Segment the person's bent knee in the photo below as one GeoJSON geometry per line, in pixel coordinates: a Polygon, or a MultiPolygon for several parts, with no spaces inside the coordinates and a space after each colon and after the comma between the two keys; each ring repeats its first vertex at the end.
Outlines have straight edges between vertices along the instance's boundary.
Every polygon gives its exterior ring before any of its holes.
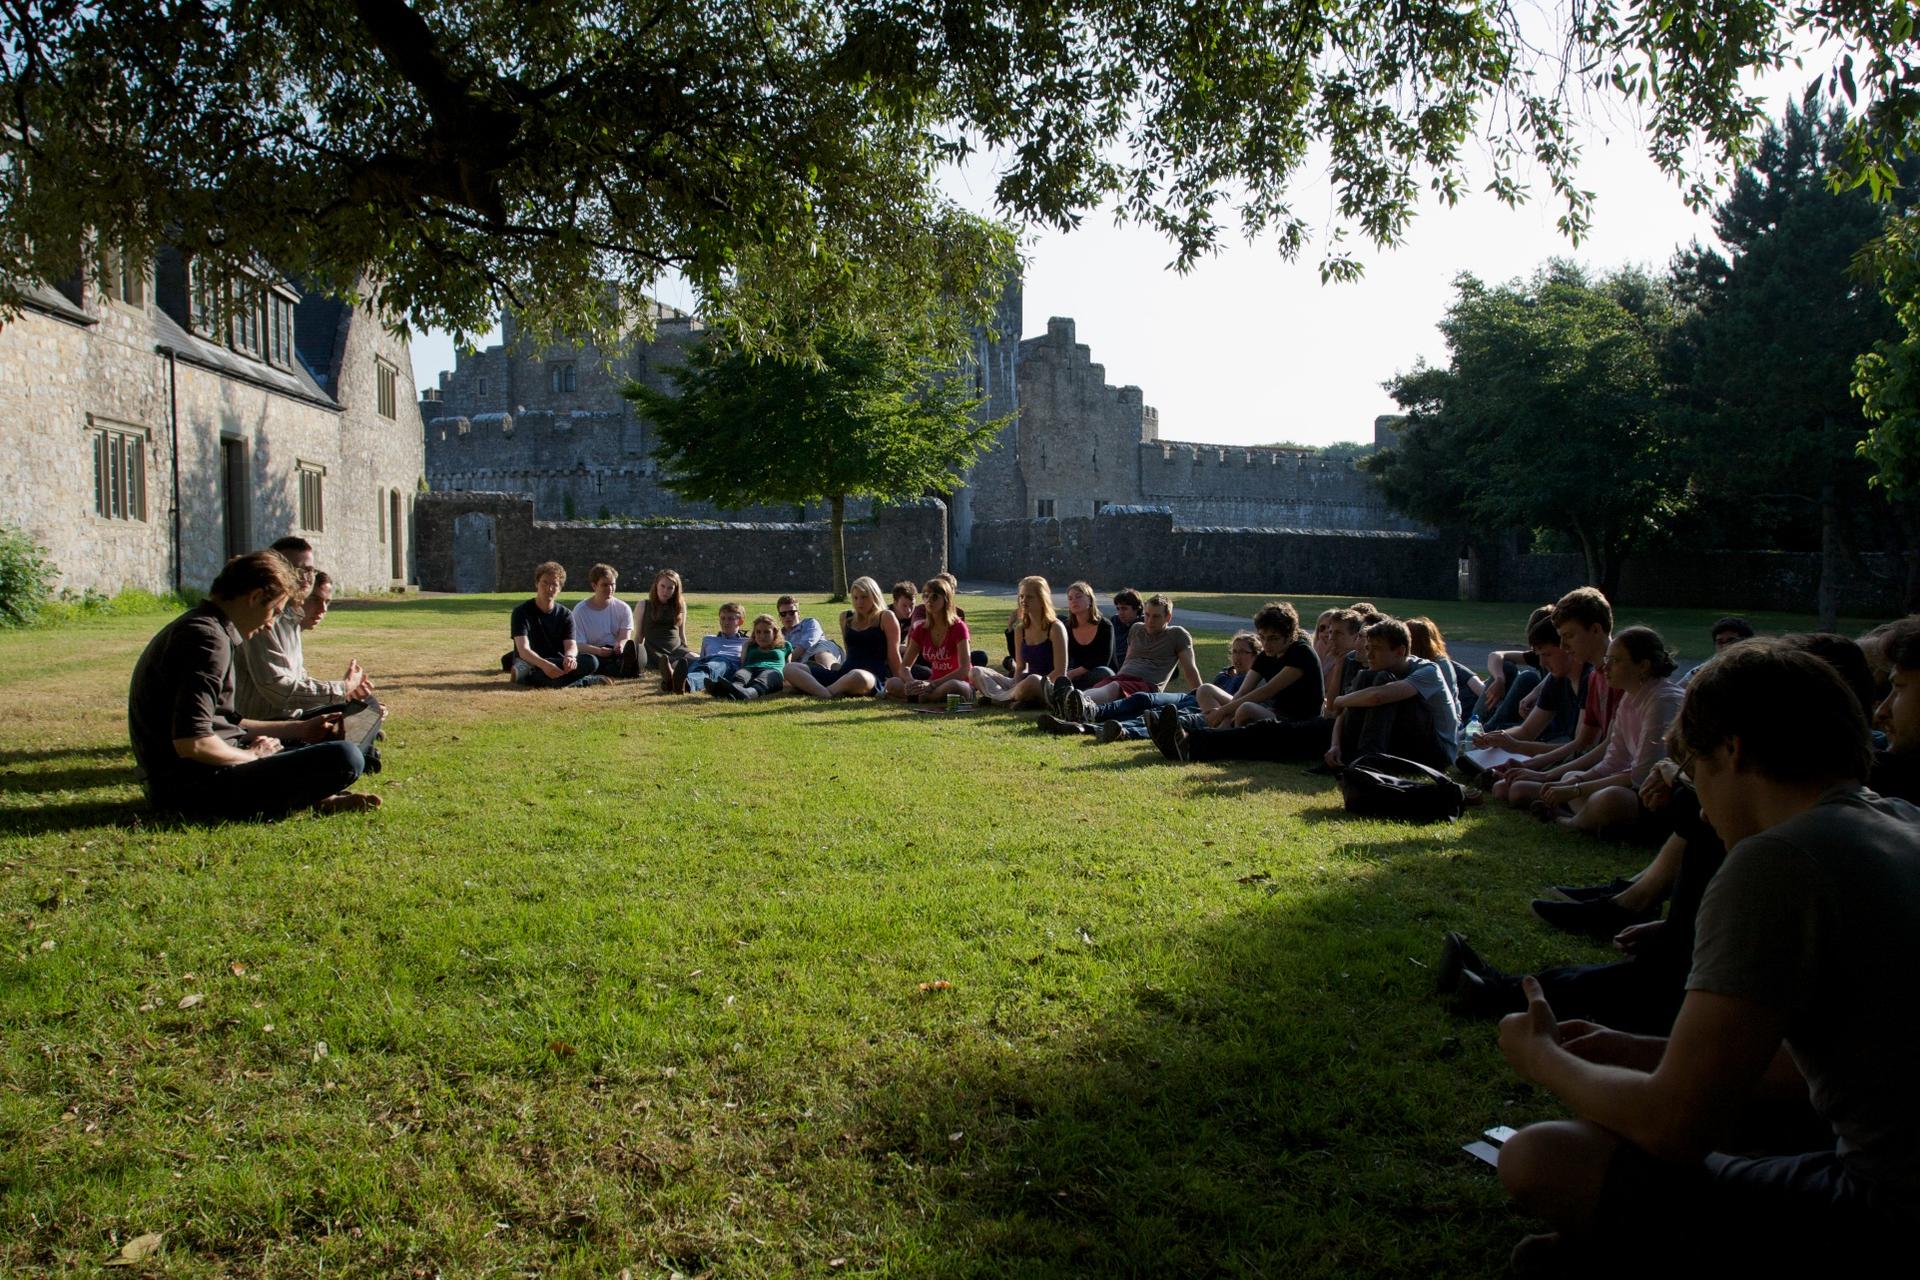
{"type": "Polygon", "coordinates": [[[1621,1140],[1596,1126],[1578,1119],[1532,1124],[1512,1137],[1501,1147],[1498,1174],[1509,1197],[1524,1210],[1566,1230],[1583,1230],[1590,1226],[1607,1171],[1621,1140]]]}

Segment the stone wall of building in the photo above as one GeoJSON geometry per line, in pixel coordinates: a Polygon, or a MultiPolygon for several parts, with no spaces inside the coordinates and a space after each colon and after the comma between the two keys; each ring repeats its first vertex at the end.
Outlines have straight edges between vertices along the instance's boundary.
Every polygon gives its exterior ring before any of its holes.
{"type": "Polygon", "coordinates": [[[1058,584],[1084,577],[1105,593],[1123,586],[1212,591],[1282,591],[1301,594],[1367,594],[1442,599],[1458,594],[1458,563],[1453,544],[1431,535],[1387,532],[1337,532],[1260,528],[1185,527],[1166,510],[1126,510],[1090,517],[996,522],[975,526],[973,575],[1007,583],[1035,572],[1058,584]]]}
{"type": "Polygon", "coordinates": [[[231,542],[254,549],[293,532],[315,543],[318,562],[347,590],[384,589],[410,580],[406,525],[424,465],[408,349],[364,313],[343,308],[330,371],[315,371],[341,390],[338,403],[298,369],[277,369],[242,356],[181,326],[159,305],[150,275],[142,303],[109,300],[88,281],[73,299],[41,289],[42,303],[0,326],[0,444],[13,462],[0,492],[0,521],[18,527],[47,549],[63,589],[114,592],[129,586],[163,593],[176,583],[203,590],[225,561],[231,542]],[[122,519],[96,511],[93,433],[100,430],[135,435],[143,445],[144,512],[122,519]],[[321,471],[322,528],[304,528],[299,518],[300,465],[321,471]],[[244,485],[235,504],[242,527],[229,537],[225,443],[243,449],[244,485]],[[396,373],[395,418],[378,414],[376,360],[384,360],[396,373]],[[390,528],[396,504],[399,514],[397,571],[390,528]],[[176,473],[179,521],[177,555],[174,525],[176,473]]]}
{"type": "MultiPolygon", "coordinates": [[[[534,501],[526,494],[461,492],[425,494],[417,505],[420,582],[423,589],[445,591],[515,591],[531,587],[533,568],[550,559],[566,566],[570,584],[584,586],[587,570],[598,561],[613,565],[633,596],[663,567],[678,569],[690,591],[826,591],[832,586],[829,526],[823,522],[708,524],[606,524],[536,520],[534,501]]],[[[921,581],[946,568],[947,529],[945,504],[929,499],[879,509],[872,520],[847,524],[845,535],[848,577],[872,575],[887,585],[903,576],[921,581]]]]}
{"type": "MultiPolygon", "coordinates": [[[[1091,516],[1101,504],[1131,504],[1141,499],[1138,455],[1142,442],[1157,438],[1158,412],[1145,404],[1140,387],[1107,384],[1104,366],[1092,362],[1089,346],[1077,343],[1073,319],[1053,316],[1044,334],[1019,344],[1020,430],[1017,439],[1017,460],[1025,503],[1015,511],[1001,494],[990,509],[978,493],[974,504],[985,518],[1015,519],[1049,514],[1055,518],[1091,516]]],[[[980,487],[980,481],[970,478],[970,487],[980,487]]]]}

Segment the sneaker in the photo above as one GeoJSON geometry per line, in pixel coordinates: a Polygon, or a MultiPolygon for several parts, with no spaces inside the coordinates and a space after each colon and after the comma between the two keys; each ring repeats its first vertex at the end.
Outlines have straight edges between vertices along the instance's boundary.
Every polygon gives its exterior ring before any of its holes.
{"type": "Polygon", "coordinates": [[[1657,917],[1657,911],[1635,911],[1620,905],[1610,898],[1573,902],[1552,899],[1535,899],[1531,905],[1534,914],[1550,927],[1600,942],[1607,942],[1628,926],[1647,922],[1657,917]]]}
{"type": "Polygon", "coordinates": [[[505,672],[511,674],[513,671],[516,658],[515,652],[511,651],[503,654],[500,660],[501,669],[505,672]]]}
{"type": "Polygon", "coordinates": [[[1164,757],[1173,762],[1187,762],[1189,758],[1187,746],[1187,735],[1180,723],[1176,709],[1170,706],[1150,709],[1146,719],[1149,735],[1164,757]]]}
{"type": "Polygon", "coordinates": [[[1046,684],[1044,688],[1044,697],[1048,711],[1057,716],[1062,715],[1066,693],[1075,687],[1068,677],[1061,676],[1046,684]]]}
{"type": "Polygon", "coordinates": [[[1571,901],[1579,902],[1612,898],[1623,892],[1635,882],[1631,879],[1622,877],[1603,885],[1579,886],[1553,886],[1551,891],[1571,901]]]}
{"type": "Polygon", "coordinates": [[[1100,743],[1111,744],[1119,741],[1124,737],[1123,722],[1113,719],[1102,721],[1094,733],[1100,743]]]}
{"type": "Polygon", "coordinates": [[[1083,692],[1076,688],[1070,688],[1062,699],[1062,718],[1085,724],[1094,724],[1096,704],[1090,703],[1083,692]]]}
{"type": "Polygon", "coordinates": [[[1092,728],[1079,722],[1061,718],[1050,713],[1042,713],[1035,721],[1038,728],[1047,733],[1062,735],[1079,735],[1091,733],[1092,728]]]}
{"type": "Polygon", "coordinates": [[[613,682],[607,677],[597,674],[593,674],[581,678],[569,687],[578,688],[597,687],[609,685],[613,682]]]}

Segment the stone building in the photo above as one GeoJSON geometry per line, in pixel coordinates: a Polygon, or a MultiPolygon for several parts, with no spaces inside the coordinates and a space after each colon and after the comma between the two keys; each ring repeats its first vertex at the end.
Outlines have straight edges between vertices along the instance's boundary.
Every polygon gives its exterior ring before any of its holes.
{"type": "MultiPolygon", "coordinates": [[[[1022,296],[1017,280],[1002,297],[994,330],[978,334],[971,373],[986,418],[1012,419],[950,500],[950,563],[967,573],[978,527],[999,521],[1089,516],[1108,506],[1165,508],[1182,525],[1412,531],[1418,527],[1389,509],[1373,480],[1350,463],[1302,449],[1237,447],[1162,440],[1159,416],[1136,386],[1111,386],[1069,318],[1051,318],[1044,334],[1022,341],[1022,296]]],[[[617,393],[627,377],[657,386],[701,330],[697,318],[663,307],[656,316],[657,337],[610,356],[588,347],[530,344],[504,316],[502,345],[459,357],[423,402],[428,480],[434,490],[531,493],[539,518],[696,517],[760,520],[793,518],[793,508],[720,510],[680,499],[657,481],[651,429],[617,393]]]]}
{"type": "Polygon", "coordinates": [[[0,495],[0,522],[18,528],[46,549],[59,571],[58,587],[76,590],[205,588],[228,557],[294,532],[315,544],[318,562],[347,590],[387,589],[413,581],[410,513],[424,470],[424,451],[408,348],[368,313],[265,275],[236,286],[227,318],[218,318],[205,288],[178,253],[164,248],[154,263],[107,261],[103,285],[87,274],[31,288],[21,314],[0,324],[0,441],[13,461],[0,495]]]}

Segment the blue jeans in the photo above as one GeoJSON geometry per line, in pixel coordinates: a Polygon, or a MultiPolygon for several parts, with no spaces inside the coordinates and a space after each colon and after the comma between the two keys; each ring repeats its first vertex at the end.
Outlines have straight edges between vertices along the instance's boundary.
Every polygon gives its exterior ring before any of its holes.
{"type": "Polygon", "coordinates": [[[154,806],[198,818],[217,819],[278,818],[311,805],[350,786],[364,771],[364,757],[359,747],[349,741],[289,745],[278,753],[242,764],[212,768],[196,766],[152,791],[154,806]]]}
{"type": "Polygon", "coordinates": [[[1192,693],[1178,694],[1167,692],[1142,693],[1132,694],[1094,708],[1094,723],[1115,719],[1123,721],[1139,719],[1151,708],[1170,705],[1186,710],[1197,710],[1197,700],[1192,693]]]}
{"type": "MultiPolygon", "coordinates": [[[[1490,718],[1482,716],[1482,729],[1488,731],[1511,728],[1521,723],[1525,717],[1518,711],[1521,700],[1543,680],[1543,675],[1537,668],[1522,666],[1510,662],[1505,665],[1503,673],[1507,678],[1507,688],[1499,707],[1490,718]]],[[[1472,719],[1471,709],[1463,709],[1462,722],[1472,719]]]]}
{"type": "Polygon", "coordinates": [[[703,692],[709,683],[729,680],[740,667],[740,659],[725,655],[718,655],[713,657],[692,660],[687,672],[686,681],[687,693],[703,692]]]}

